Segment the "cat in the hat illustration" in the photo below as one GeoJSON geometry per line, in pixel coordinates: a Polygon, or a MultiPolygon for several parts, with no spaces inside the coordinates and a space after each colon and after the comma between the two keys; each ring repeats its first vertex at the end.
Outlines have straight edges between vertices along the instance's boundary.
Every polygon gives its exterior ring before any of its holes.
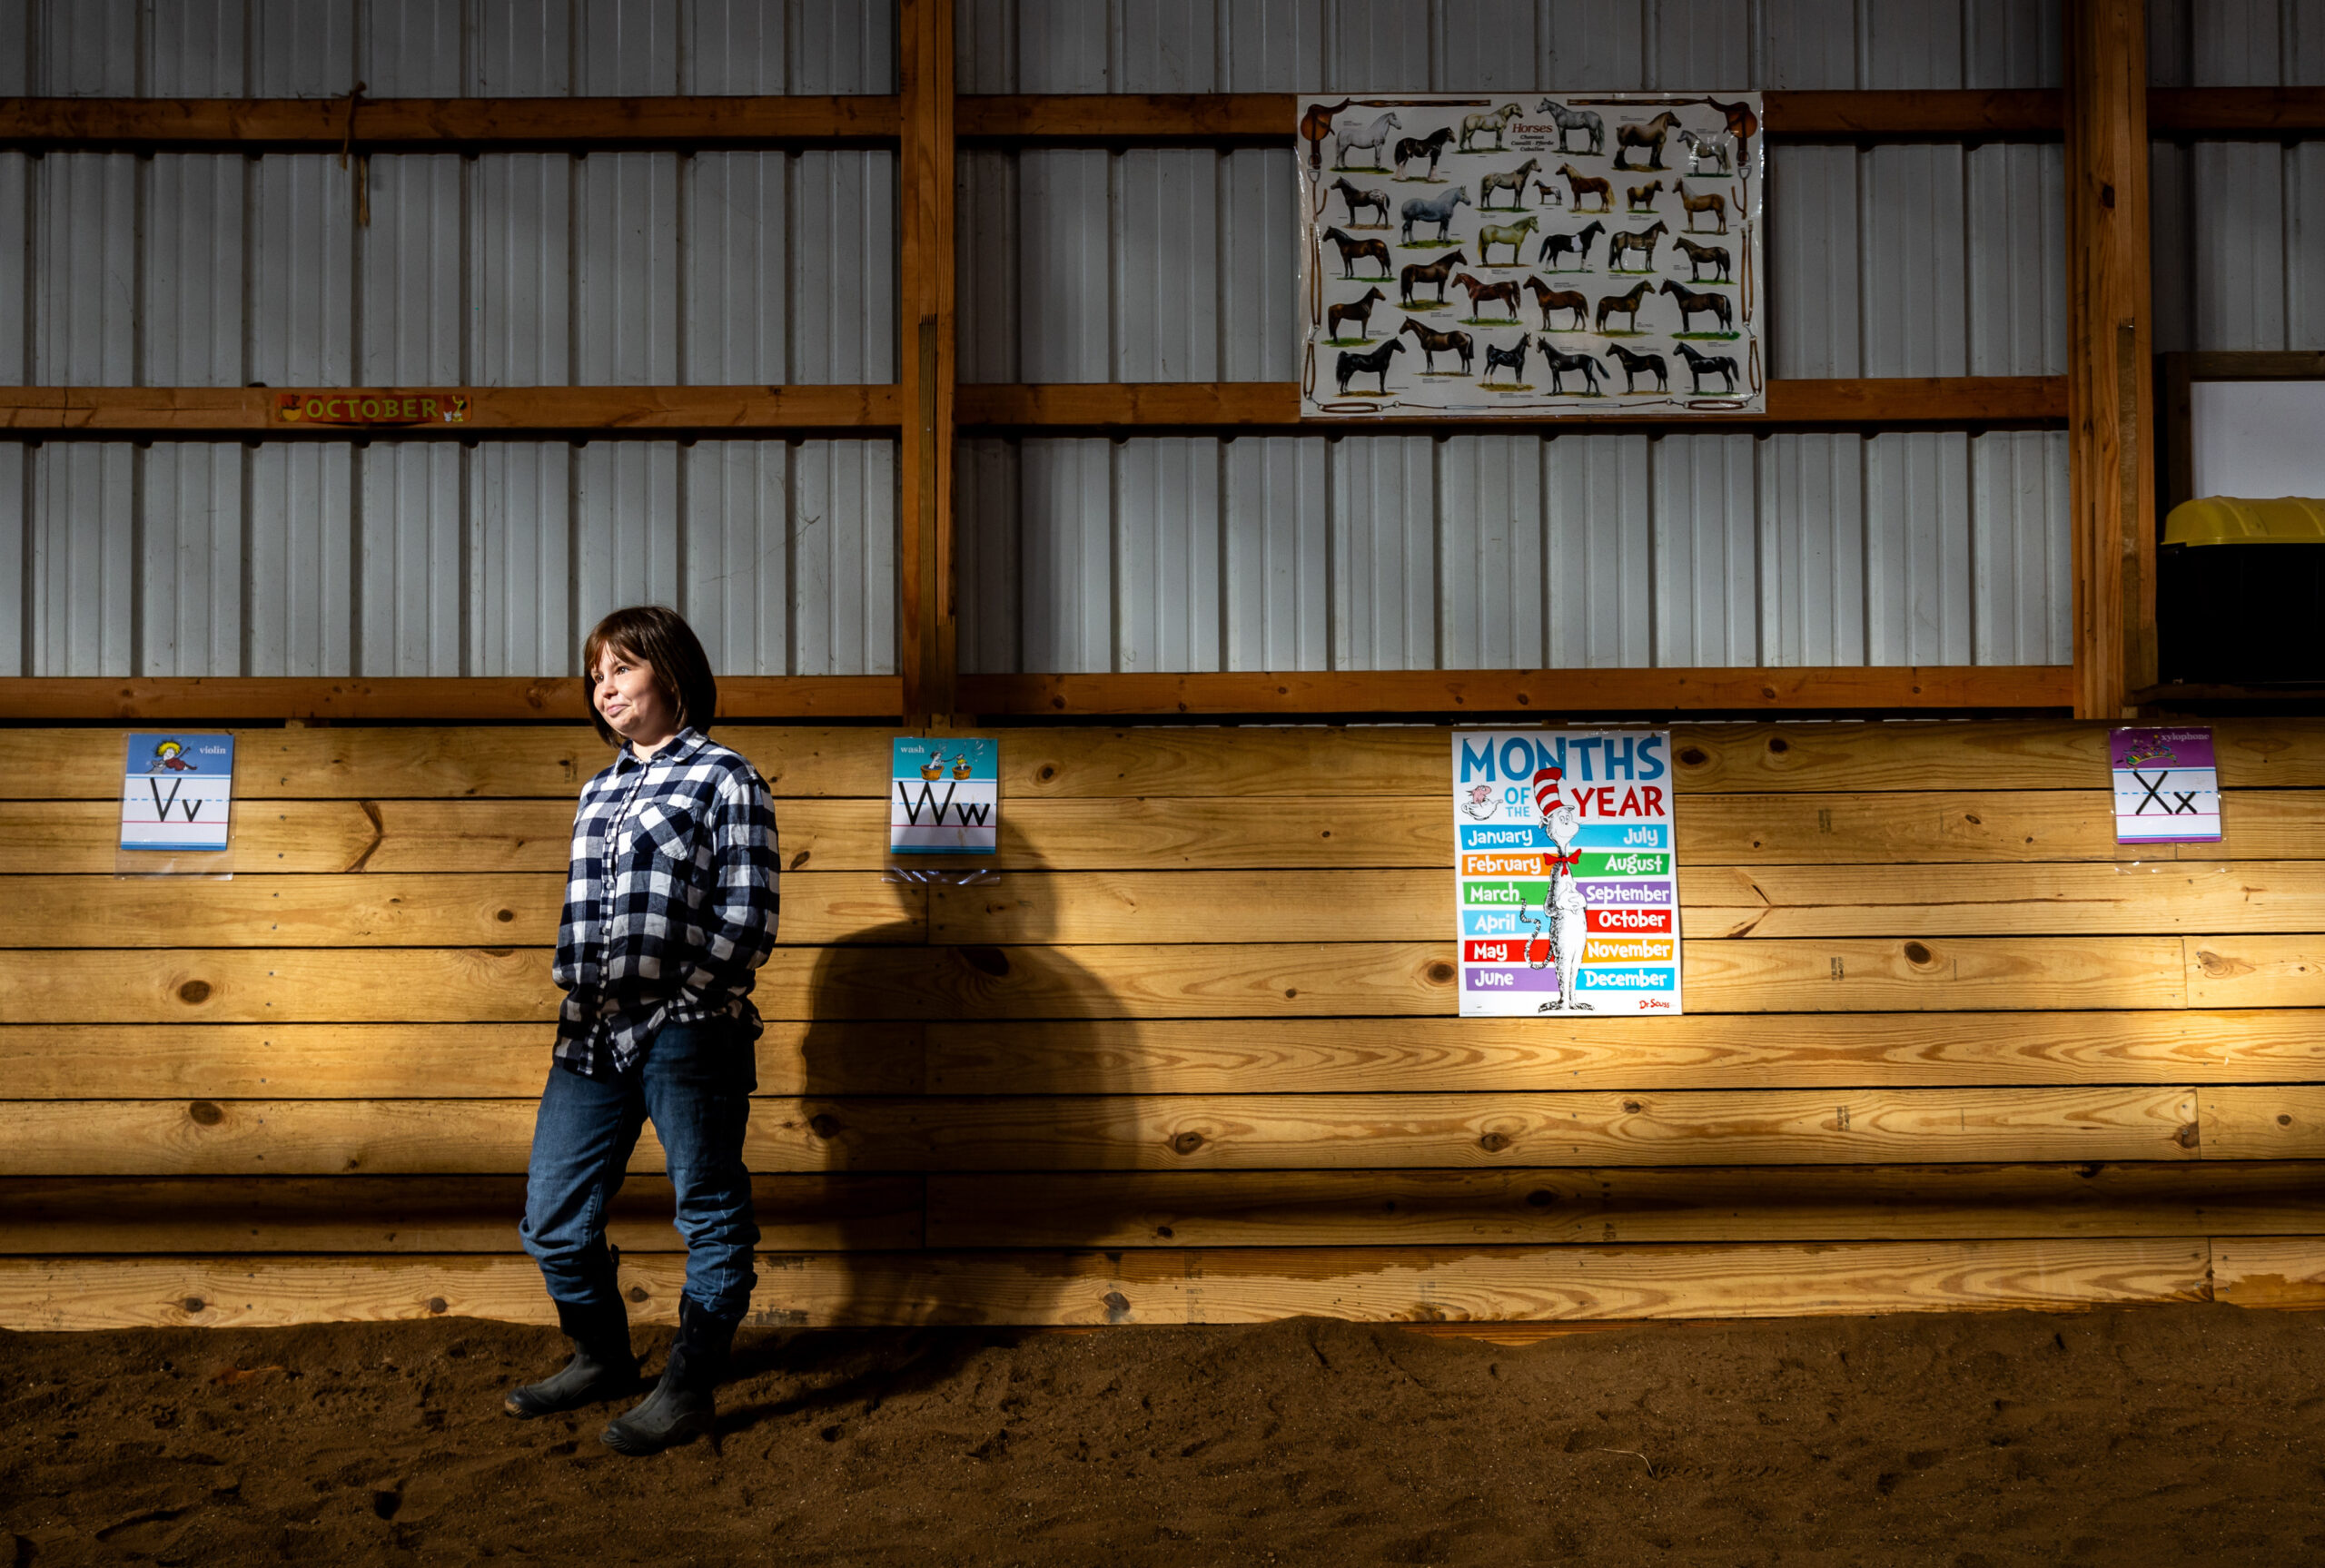
{"type": "Polygon", "coordinates": [[[1579,816],[1574,806],[1560,798],[1561,769],[1552,766],[1538,770],[1534,778],[1537,806],[1557,852],[1544,856],[1545,868],[1552,873],[1539,923],[1528,915],[1538,932],[1548,925],[1548,941],[1539,936],[1528,943],[1529,961],[1538,969],[1555,963],[1559,980],[1559,999],[1543,1005],[1538,1011],[1594,1011],[1590,1004],[1578,1001],[1576,995],[1586,933],[1587,906],[1572,872],[1579,857],[1572,847],[1578,834],[1579,816]],[[1543,962],[1534,962],[1537,946],[1543,948],[1543,962]]]}

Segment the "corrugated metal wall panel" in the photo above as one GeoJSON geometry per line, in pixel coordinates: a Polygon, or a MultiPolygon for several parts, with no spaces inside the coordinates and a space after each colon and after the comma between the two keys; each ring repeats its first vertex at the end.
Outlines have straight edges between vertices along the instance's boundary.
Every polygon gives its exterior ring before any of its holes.
{"type": "MultiPolygon", "coordinates": [[[[35,73],[33,54],[32,20],[35,0],[0,0],[0,95],[19,96],[34,94],[35,73]]],[[[0,650],[0,660],[9,656],[5,650],[0,650]]]]}
{"type": "Polygon", "coordinates": [[[36,271],[30,240],[35,228],[31,208],[34,191],[34,160],[21,152],[0,151],[0,385],[25,385],[29,379],[32,335],[28,320],[28,280],[36,271]]]}
{"type": "MultiPolygon", "coordinates": [[[[891,94],[897,91],[895,74],[895,15],[893,4],[863,4],[858,0],[796,0],[789,12],[789,92],[804,94],[891,94]]],[[[698,13],[708,13],[721,3],[747,7],[752,0],[691,0],[698,13]]],[[[785,91],[781,86],[752,90],[739,84],[729,87],[701,86],[691,90],[702,92],[785,91]]]]}
{"type": "Polygon", "coordinates": [[[306,97],[340,95],[347,92],[357,79],[355,0],[252,0],[250,32],[255,76],[250,90],[260,97],[306,97]]]}
{"type": "Polygon", "coordinates": [[[1972,88],[2018,88],[2059,85],[2063,80],[2063,16],[2060,0],[1964,0],[1964,86],[1972,88]]]}
{"type": "Polygon", "coordinates": [[[2057,145],[1990,144],[1967,153],[1965,254],[1968,271],[1968,374],[1982,376],[2066,374],[2064,150],[2057,145]]]}
{"type": "Polygon", "coordinates": [[[895,380],[897,307],[895,157],[885,153],[811,152],[798,154],[790,166],[795,204],[789,232],[791,254],[791,380],[802,382],[887,381],[895,380]]]}
{"type": "Polygon", "coordinates": [[[686,271],[683,291],[686,380],[694,384],[781,383],[790,380],[787,159],[779,153],[712,151],[686,161],[683,168],[686,271]]]}
{"type": "Polygon", "coordinates": [[[1402,437],[1369,432],[1341,437],[975,440],[960,468],[964,669],[974,671],[1133,670],[2068,663],[2070,597],[2063,434],[1735,434],[1402,437]]]}
{"type": "Polygon", "coordinates": [[[1034,94],[1111,92],[1108,27],[1110,6],[1083,0],[1015,0],[1016,86],[1004,90],[1034,94]]]}
{"type": "Polygon", "coordinates": [[[249,182],[252,203],[251,378],[272,386],[351,385],[353,362],[353,232],[351,183],[329,155],[301,155],[262,157],[252,165],[249,182]]]}
{"type": "Polygon", "coordinates": [[[1022,579],[1018,550],[1020,448],[1017,442],[987,438],[964,439],[955,447],[955,542],[958,590],[957,657],[963,670],[982,673],[1014,673],[1021,668],[1017,635],[1022,620],[1020,599],[1022,579]]]}
{"type": "Polygon", "coordinates": [[[466,161],[456,155],[374,156],[370,162],[370,225],[358,229],[357,262],[361,281],[360,383],[368,386],[467,385],[461,344],[465,321],[462,267],[466,161]]]}
{"type": "Polygon", "coordinates": [[[1491,92],[1519,92],[1534,87],[1538,74],[1537,62],[1540,28],[1532,0],[1472,0],[1471,4],[1434,5],[1433,77],[1491,92]]]}
{"type": "Polygon", "coordinates": [[[572,215],[574,203],[570,158],[564,154],[512,153],[480,156],[471,174],[471,297],[475,304],[477,337],[470,357],[471,375],[480,386],[566,385],[571,380],[572,215]]]}
{"type": "Polygon", "coordinates": [[[1119,92],[1136,94],[1196,94],[1223,91],[1219,57],[1219,31],[1215,7],[1209,0],[1145,0],[1143,4],[1121,7],[1120,29],[1114,47],[1119,68],[1113,73],[1119,92]]]}
{"type": "Polygon", "coordinates": [[[134,454],[128,443],[60,442],[45,445],[35,451],[29,558],[32,578],[31,675],[56,676],[128,676],[134,668],[137,567],[134,514],[134,454]]]}
{"type": "Polygon", "coordinates": [[[1036,439],[1024,441],[1020,456],[1021,511],[1016,530],[1022,620],[1015,641],[1024,669],[1044,672],[1107,671],[1113,667],[1113,637],[1112,530],[1113,506],[1109,442],[1102,439],[1036,439]]]}
{"type": "Polygon", "coordinates": [[[1970,587],[1968,437],[1959,431],[1881,434],[1866,441],[1866,514],[1867,639],[1871,664],[1968,664],[1974,658],[1970,587]]]}
{"type": "Polygon", "coordinates": [[[1390,0],[1325,0],[1323,6],[1324,69],[1328,91],[1346,85],[1359,89],[1422,91],[1432,88],[1430,22],[1431,7],[1390,0]]]}
{"type": "Polygon", "coordinates": [[[793,486],[790,526],[791,673],[805,675],[895,674],[896,663],[896,446],[890,440],[800,442],[789,457],[793,486]]]}
{"type": "Polygon", "coordinates": [[[469,54],[476,94],[482,96],[563,96],[573,92],[573,0],[478,0],[469,54]]]}
{"type": "Polygon", "coordinates": [[[1219,232],[1221,378],[1229,380],[1291,380],[1300,375],[1296,184],[1290,150],[1248,150],[1227,153],[1220,170],[1225,219],[1219,232]]]}
{"type": "Polygon", "coordinates": [[[250,22],[248,0],[167,0],[150,8],[147,25],[149,70],[145,90],[159,97],[218,98],[244,96],[246,90],[246,35],[250,22]]]}
{"type": "Polygon", "coordinates": [[[2203,142],[2193,146],[2191,169],[2195,345],[2205,350],[2286,349],[2286,240],[2289,236],[2283,180],[2284,153],[2274,143],[2246,142],[2203,142]]]}
{"type": "Polygon", "coordinates": [[[1288,670],[1329,668],[1331,651],[1331,551],[1328,444],[1322,438],[1265,437],[1229,441],[1223,458],[1228,558],[1226,640],[1227,667],[1239,670],[1288,670]]]}
{"type": "Polygon", "coordinates": [[[122,386],[134,384],[134,346],[139,249],[135,232],[137,158],[124,153],[50,153],[37,161],[35,171],[35,381],[43,384],[122,386]]]}
{"type": "Polygon", "coordinates": [[[1243,0],[1224,8],[1222,33],[1225,40],[1225,90],[1232,92],[1302,92],[1335,86],[1327,80],[1322,60],[1322,0],[1243,0]]]}
{"type": "Polygon", "coordinates": [[[572,626],[572,470],[578,450],[567,442],[495,442],[479,444],[469,464],[469,675],[486,676],[513,676],[570,673],[578,662],[578,636],[572,626]]]}
{"type": "Polygon", "coordinates": [[[373,444],[357,452],[361,488],[356,550],[358,633],[354,674],[381,676],[455,676],[463,673],[465,567],[462,449],[450,443],[388,441],[373,444]]]}
{"type": "Polygon", "coordinates": [[[1126,672],[1215,670],[1222,666],[1221,590],[1220,443],[1214,439],[1163,438],[1126,442],[1117,448],[1119,508],[1116,574],[1120,584],[1116,667],[1126,672]]]}
{"type": "Polygon", "coordinates": [[[1786,378],[1854,377],[1863,373],[1861,288],[1867,260],[1860,207],[1860,153],[1845,146],[1804,145],[1776,148],[1771,162],[1767,246],[1770,375],[1786,378]]]}
{"type": "Polygon", "coordinates": [[[1759,464],[1762,658],[1768,665],[1797,666],[1854,666],[1866,663],[1864,439],[1831,432],[1776,435],[1764,443],[1759,464]]]}
{"type": "Polygon", "coordinates": [[[21,443],[0,444],[0,676],[20,676],[30,673],[27,645],[30,622],[25,567],[31,539],[28,472],[32,449],[21,443]]]}
{"type": "Polygon", "coordinates": [[[36,93],[55,96],[133,96],[144,91],[139,68],[143,61],[139,22],[144,7],[139,0],[48,0],[41,8],[34,31],[40,54],[36,93]]]}
{"type": "Polygon", "coordinates": [[[357,74],[366,84],[367,95],[381,97],[446,97],[461,95],[467,88],[465,0],[393,0],[390,3],[359,5],[360,25],[357,74]]]}
{"type": "Polygon", "coordinates": [[[1112,379],[1133,381],[1220,380],[1219,154],[1201,148],[1127,152],[1112,171],[1118,187],[1119,232],[1113,243],[1116,271],[1111,291],[1120,319],[1112,336],[1118,345],[1112,379]]]}
{"type": "MultiPolygon", "coordinates": [[[[961,154],[956,168],[956,360],[959,378],[965,382],[1010,382],[1022,380],[1018,368],[1020,283],[1017,275],[1018,158],[1007,153],[973,151],[961,154]]],[[[1294,252],[1290,229],[1285,230],[1281,252],[1287,261],[1294,252]]],[[[1289,321],[1283,323],[1287,342],[1291,335],[1289,321]]]]}
{"type": "Polygon", "coordinates": [[[1884,4],[1865,5],[1859,23],[1861,86],[1880,89],[1962,87],[1963,20],[1958,5],[1884,4]]]}
{"type": "Polygon", "coordinates": [[[576,521],[572,578],[576,586],[576,629],[586,629],[617,607],[638,603],[678,604],[680,593],[679,558],[678,450],[675,442],[594,441],[577,453],[576,521]]]}
{"type": "Polygon", "coordinates": [[[347,443],[272,443],[250,452],[251,498],[247,526],[249,585],[246,674],[259,676],[335,676],[354,674],[354,449],[347,443]]]}
{"type": "Polygon", "coordinates": [[[137,455],[143,466],[137,674],[149,676],[202,676],[241,669],[243,620],[241,581],[245,553],[242,491],[244,449],[238,444],[157,442],[137,455]]]}
{"type": "Polygon", "coordinates": [[[1019,318],[1021,332],[1018,373],[1029,381],[1103,381],[1112,380],[1110,331],[1110,153],[1096,149],[1028,152],[1018,158],[1019,318]]]}
{"type": "MultiPolygon", "coordinates": [[[[1861,374],[1873,377],[1964,375],[1967,362],[1965,255],[1960,236],[1964,216],[1964,151],[1956,145],[1907,144],[1875,147],[1862,155],[1859,167],[1865,341],[1861,374]]],[[[1828,243],[1846,244],[1836,233],[1828,243]]]]}
{"type": "Polygon", "coordinates": [[[1997,664],[2064,664],[2072,662],[2072,572],[2065,460],[2065,431],[1989,433],[1972,439],[1972,597],[1975,662],[1997,664]]]}
{"type": "Polygon", "coordinates": [[[779,675],[791,673],[787,634],[792,620],[789,603],[790,450],[780,441],[700,441],[680,453],[685,474],[684,611],[718,671],[738,675],[779,675]]]}
{"type": "Polygon", "coordinates": [[[1654,582],[1655,663],[1669,666],[1749,666],[1762,663],[1759,641],[1757,495],[1753,437],[1742,434],[1672,435],[1654,444],[1654,582]]]}
{"type": "Polygon", "coordinates": [[[1549,650],[1545,665],[1557,667],[1636,667],[1655,663],[1649,614],[1653,591],[1651,443],[1644,435],[1588,435],[1555,439],[1545,449],[1547,614],[1549,650]]]}
{"type": "Polygon", "coordinates": [[[1792,90],[1855,86],[1857,70],[1857,0],[1763,0],[1763,68],[1766,88],[1792,90]]]}
{"type": "Polygon", "coordinates": [[[589,96],[662,96],[678,92],[678,0],[579,0],[577,91],[589,96]]]}
{"type": "Polygon", "coordinates": [[[142,382],[146,385],[228,387],[243,385],[244,219],[249,161],[233,154],[158,154],[146,162],[143,173],[147,183],[142,382]]]}
{"type": "Polygon", "coordinates": [[[1441,565],[1437,638],[1444,666],[1456,668],[1527,667],[1539,665],[1544,640],[1543,444],[1532,435],[1457,436],[1443,442],[1438,452],[1438,547],[1441,565]]]}
{"type": "Polygon", "coordinates": [[[1370,436],[1331,443],[1329,468],[1334,501],[1331,515],[1334,667],[1345,669],[1426,669],[1438,665],[1436,556],[1431,527],[1435,512],[1435,440],[1422,436],[1370,436]]]}
{"type": "Polygon", "coordinates": [[[1664,90],[1723,89],[1756,82],[1752,8],[1726,0],[1660,0],[1647,8],[1649,56],[1644,84],[1664,90]]]}
{"type": "Polygon", "coordinates": [[[574,202],[577,246],[574,271],[575,369],[578,384],[669,384],[678,381],[676,327],[678,158],[671,153],[618,153],[579,159],[574,202]]]}

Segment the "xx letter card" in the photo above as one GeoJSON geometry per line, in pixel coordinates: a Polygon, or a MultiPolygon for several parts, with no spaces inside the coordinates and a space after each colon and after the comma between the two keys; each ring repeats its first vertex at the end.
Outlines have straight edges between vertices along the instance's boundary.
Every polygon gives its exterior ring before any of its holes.
{"type": "Polygon", "coordinates": [[[129,851],[215,852],[227,848],[234,742],[232,735],[137,733],[128,737],[119,848],[129,851]]]}
{"type": "Polygon", "coordinates": [[[2221,839],[2220,799],[2211,731],[2206,726],[2116,728],[2110,736],[2115,815],[2119,843],[2209,843],[2221,839]]]}
{"type": "Polygon", "coordinates": [[[994,853],[998,848],[998,742],[991,737],[899,737],[894,738],[890,816],[890,853],[895,854],[994,853]]]}
{"type": "Polygon", "coordinates": [[[1668,731],[1456,731],[1452,739],[1461,1016],[1531,1016],[1549,1013],[1677,1014],[1682,997],[1668,731]]]}

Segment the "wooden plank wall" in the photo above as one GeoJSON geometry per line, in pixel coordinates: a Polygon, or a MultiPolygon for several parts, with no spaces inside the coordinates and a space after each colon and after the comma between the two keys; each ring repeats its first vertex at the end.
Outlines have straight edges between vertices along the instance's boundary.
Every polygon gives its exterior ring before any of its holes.
{"type": "MultiPolygon", "coordinates": [[[[882,880],[886,730],[727,728],[774,784],[787,872],[782,934],[758,991],[768,1021],[749,1145],[766,1232],[757,1314],[765,1324],[1228,1322],[1310,1313],[1423,1321],[1534,1321],[2183,1300],[2325,1304],[2325,724],[2252,721],[2220,726],[2228,842],[2179,852],[2113,843],[2102,727],[2060,723],[1710,725],[1676,732],[1688,1016],[1662,1020],[1457,1021],[1445,730],[1422,727],[1017,729],[1004,735],[1005,852],[989,885],[928,890],[882,880]]],[[[605,753],[586,728],[254,729],[240,735],[239,873],[232,882],[116,881],[110,839],[121,731],[0,730],[0,1326],[22,1328],[471,1315],[547,1322],[547,1301],[513,1232],[556,996],[548,978],[573,796],[605,753]]],[[[650,1136],[614,1224],[637,1316],[669,1319],[683,1265],[650,1136]]]]}

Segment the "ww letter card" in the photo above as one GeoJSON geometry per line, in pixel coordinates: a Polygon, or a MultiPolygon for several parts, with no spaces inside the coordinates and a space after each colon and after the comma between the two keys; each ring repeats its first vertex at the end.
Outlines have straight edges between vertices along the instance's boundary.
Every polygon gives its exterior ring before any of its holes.
{"type": "Polygon", "coordinates": [[[2111,759],[2119,843],[2218,842],[2221,838],[2221,808],[2211,732],[2207,726],[2114,728],[2111,735],[2111,759]]]}
{"type": "Polygon", "coordinates": [[[1509,1017],[1551,1014],[1678,1014],[1682,1002],[1669,732],[1663,730],[1579,730],[1456,731],[1452,742],[1461,1015],[1509,1017]]]}
{"type": "Polygon", "coordinates": [[[891,854],[995,853],[998,835],[998,741],[991,737],[895,737],[893,742],[890,843],[891,854]]]}
{"type": "Polygon", "coordinates": [[[128,851],[218,852],[227,848],[234,742],[231,734],[137,734],[128,737],[119,848],[128,851]]]}

